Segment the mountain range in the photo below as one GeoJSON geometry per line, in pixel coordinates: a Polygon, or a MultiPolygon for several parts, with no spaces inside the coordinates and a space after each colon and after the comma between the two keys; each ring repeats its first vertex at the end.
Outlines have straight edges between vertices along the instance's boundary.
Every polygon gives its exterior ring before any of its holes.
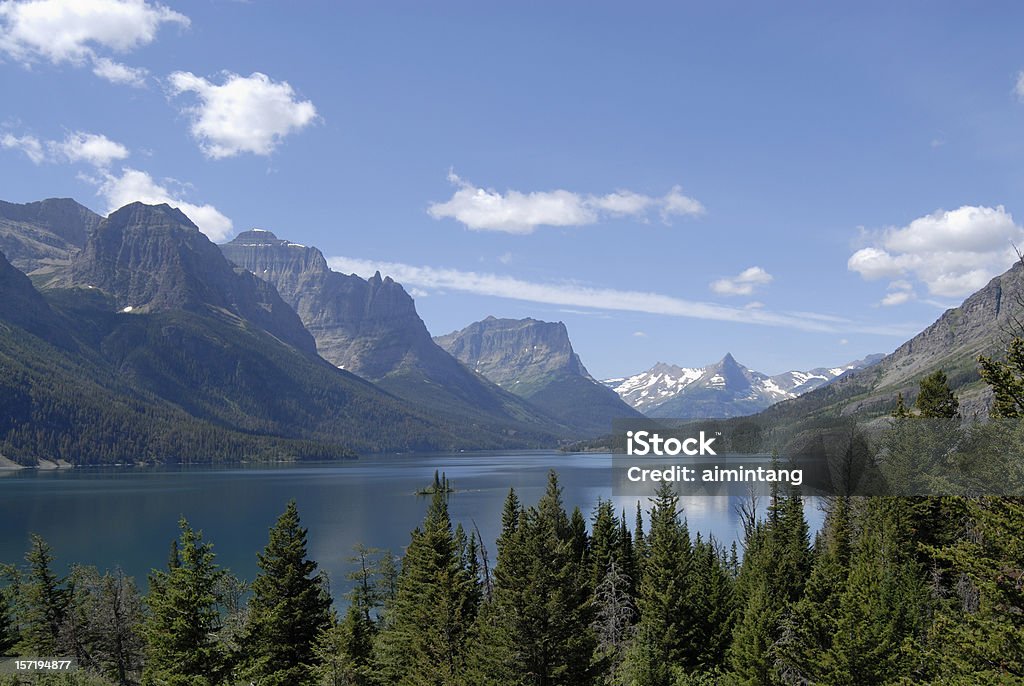
{"type": "Polygon", "coordinates": [[[630,406],[648,416],[658,418],[724,418],[754,414],[778,402],[794,398],[829,383],[851,371],[868,367],[882,359],[882,354],[871,355],[863,359],[829,368],[817,368],[806,371],[790,371],[771,376],[750,369],[737,362],[728,352],[720,361],[702,368],[683,367],[659,362],[648,370],[628,377],[608,379],[601,382],[612,389],[630,406]]]}
{"type": "Polygon", "coordinates": [[[592,435],[610,432],[612,419],[633,418],[641,416],[591,376],[574,350],[563,322],[545,322],[529,318],[520,320],[496,318],[492,316],[457,331],[435,338],[436,343],[466,366],[505,390],[525,399],[559,420],[592,435]]]}
{"type": "Polygon", "coordinates": [[[833,367],[768,376],[746,368],[728,354],[715,364],[693,369],[659,363],[642,374],[599,382],[588,373],[561,322],[486,318],[457,331],[432,339],[409,294],[396,282],[377,273],[369,279],[332,272],[320,251],[257,229],[217,247],[177,208],[132,203],[103,218],[69,199],[54,199],[22,205],[0,202],[0,457],[30,465],[40,458],[90,464],[136,462],[323,458],[378,451],[538,448],[608,432],[613,419],[634,417],[725,418],[759,413],[742,421],[776,428],[843,416],[876,417],[890,413],[899,392],[912,403],[919,379],[938,368],[947,372],[965,414],[983,415],[990,400],[976,370],[977,355],[999,353],[1024,319],[1024,268],[1016,265],[892,353],[833,367]]]}

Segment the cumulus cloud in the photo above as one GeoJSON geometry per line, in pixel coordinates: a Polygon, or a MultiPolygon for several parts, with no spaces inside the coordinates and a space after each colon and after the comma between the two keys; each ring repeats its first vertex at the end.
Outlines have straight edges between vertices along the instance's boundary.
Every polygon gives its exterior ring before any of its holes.
{"type": "MultiPolygon", "coordinates": [[[[867,280],[915,278],[926,286],[929,294],[950,297],[965,296],[983,287],[991,278],[1007,269],[1017,258],[1012,244],[1024,242],[1024,229],[1015,224],[1011,214],[1001,205],[994,208],[982,206],[964,206],[954,210],[941,210],[914,220],[906,226],[886,229],[874,238],[874,244],[856,251],[848,260],[848,268],[867,280]]],[[[889,300],[901,301],[898,297],[889,300]]]]}
{"type": "Polygon", "coordinates": [[[0,138],[0,146],[6,148],[21,149],[33,163],[38,164],[45,162],[84,162],[100,168],[107,167],[111,162],[126,159],[129,155],[129,150],[123,145],[109,139],[104,135],[76,131],[68,134],[63,141],[50,140],[42,141],[31,135],[17,137],[9,133],[0,138]]]}
{"type": "Polygon", "coordinates": [[[188,17],[159,4],[138,0],[10,0],[0,3],[0,51],[25,65],[40,61],[47,61],[53,64],[69,63],[78,66],[91,63],[96,74],[111,81],[138,85],[145,72],[114,62],[100,52],[126,53],[153,42],[162,24],[190,25],[188,17]]]}
{"type": "Polygon", "coordinates": [[[27,135],[18,137],[8,133],[0,137],[0,147],[7,149],[16,149],[21,151],[35,164],[40,164],[46,160],[46,153],[43,145],[41,141],[33,136],[27,135]]]}
{"type": "Polygon", "coordinates": [[[524,192],[512,190],[502,193],[493,189],[479,188],[450,171],[448,179],[457,189],[448,201],[429,204],[428,212],[434,219],[452,218],[473,230],[494,231],[517,234],[530,234],[540,226],[568,227],[594,224],[607,216],[629,216],[645,219],[651,208],[659,208],[662,218],[667,221],[671,216],[699,216],[706,211],[698,200],[685,196],[678,185],[663,197],[653,197],[627,190],[619,190],[602,196],[584,195],[564,190],[524,192]]]}
{"type": "Polygon", "coordinates": [[[231,234],[233,227],[231,220],[210,204],[199,205],[188,202],[158,183],[147,172],[125,167],[120,175],[104,171],[99,178],[91,179],[97,186],[97,193],[107,201],[108,213],[135,201],[150,204],[167,204],[179,209],[191,219],[207,237],[216,242],[227,239],[231,234]]]}
{"type": "Polygon", "coordinates": [[[334,270],[368,277],[379,271],[406,285],[441,291],[457,291],[545,304],[601,310],[613,310],[781,327],[816,332],[852,331],[904,337],[913,333],[911,327],[874,326],[811,313],[779,313],[760,309],[752,310],[688,300],[657,293],[592,287],[570,282],[534,282],[502,275],[333,256],[327,261],[334,270]]]}
{"type": "Polygon", "coordinates": [[[753,294],[755,290],[770,283],[774,277],[762,268],[758,266],[752,266],[734,277],[718,279],[708,284],[712,291],[721,295],[734,296],[748,296],[753,294]]]}
{"type": "Polygon", "coordinates": [[[316,108],[310,100],[299,101],[290,83],[273,81],[267,75],[257,72],[247,77],[228,72],[222,74],[223,82],[219,85],[189,72],[178,72],[171,74],[169,81],[172,94],[195,93],[199,104],[184,109],[184,113],[191,118],[191,131],[206,156],[213,158],[225,158],[248,152],[259,155],[270,155],[284,137],[309,125],[317,118],[316,108]]]}

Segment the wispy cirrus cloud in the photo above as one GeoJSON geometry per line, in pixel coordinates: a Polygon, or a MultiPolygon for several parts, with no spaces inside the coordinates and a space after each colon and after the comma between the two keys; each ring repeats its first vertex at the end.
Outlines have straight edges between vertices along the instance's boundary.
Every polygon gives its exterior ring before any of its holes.
{"type": "Polygon", "coordinates": [[[657,211],[665,222],[676,216],[701,216],[706,210],[700,202],[684,194],[678,185],[663,196],[655,197],[624,189],[603,195],[581,194],[563,190],[523,192],[512,190],[504,192],[475,186],[451,171],[447,178],[457,188],[448,201],[431,203],[426,211],[435,219],[452,218],[473,230],[523,234],[533,233],[540,226],[563,227],[590,225],[610,216],[627,216],[644,219],[653,211],[657,211]]]}
{"type": "Polygon", "coordinates": [[[814,313],[782,313],[759,309],[740,308],[684,299],[659,293],[594,287],[571,282],[536,282],[503,275],[337,256],[328,259],[331,267],[337,271],[369,277],[376,271],[389,275],[401,284],[439,291],[455,291],[560,306],[621,311],[781,327],[813,332],[836,332],[845,331],[907,337],[917,329],[911,326],[872,325],[814,313]]]}
{"type": "Polygon", "coordinates": [[[186,28],[190,23],[188,17],[165,6],[143,0],[8,0],[0,3],[0,52],[25,65],[46,61],[56,65],[67,63],[77,66],[91,64],[95,74],[113,82],[138,86],[143,84],[147,71],[124,65],[101,53],[127,53],[154,41],[161,25],[176,24],[186,28]]]}

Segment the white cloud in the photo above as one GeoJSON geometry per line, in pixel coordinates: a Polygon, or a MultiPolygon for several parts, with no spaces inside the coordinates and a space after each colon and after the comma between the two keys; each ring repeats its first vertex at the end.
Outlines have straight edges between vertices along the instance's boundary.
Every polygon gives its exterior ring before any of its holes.
{"type": "Polygon", "coordinates": [[[994,208],[982,206],[964,206],[954,210],[939,210],[934,213],[914,220],[905,227],[890,228],[876,235],[875,244],[857,251],[848,259],[848,268],[868,280],[914,278],[923,283],[931,294],[950,297],[967,295],[983,287],[991,278],[1007,269],[1017,259],[1012,243],[1024,244],[1024,229],[1015,224],[1011,214],[1001,205],[994,208]]]}
{"type": "Polygon", "coordinates": [[[172,94],[195,93],[199,100],[197,106],[185,108],[184,112],[191,118],[191,133],[197,139],[204,154],[212,158],[224,158],[247,152],[259,155],[269,155],[287,134],[303,129],[317,118],[316,109],[311,101],[299,101],[291,85],[286,82],[276,82],[258,71],[247,77],[227,72],[222,73],[223,82],[220,86],[189,72],[175,72],[169,77],[172,94]]]}
{"type": "Polygon", "coordinates": [[[0,147],[7,149],[16,149],[20,150],[35,164],[40,164],[46,160],[46,154],[42,143],[35,137],[28,135],[17,137],[9,133],[0,137],[0,147]]]}
{"type": "Polygon", "coordinates": [[[508,276],[343,257],[332,257],[327,261],[334,270],[368,277],[379,271],[406,285],[446,291],[456,291],[561,306],[646,313],[652,314],[782,327],[815,332],[853,331],[883,335],[906,336],[915,332],[911,327],[875,326],[846,321],[826,315],[803,316],[759,310],[751,310],[688,300],[656,293],[591,287],[569,282],[532,282],[508,276]]]}
{"type": "Polygon", "coordinates": [[[477,187],[452,172],[447,177],[457,188],[448,201],[429,204],[428,214],[436,219],[453,218],[473,230],[496,231],[517,234],[530,234],[540,226],[568,227],[594,224],[607,215],[645,218],[650,208],[659,207],[662,218],[667,221],[670,216],[698,216],[706,211],[699,202],[684,195],[678,185],[660,199],[627,190],[620,190],[601,196],[583,195],[565,190],[539,191],[525,193],[513,190],[502,193],[495,190],[477,187]]]}
{"type": "Polygon", "coordinates": [[[99,179],[91,179],[98,187],[97,194],[105,198],[110,212],[136,201],[148,204],[167,204],[178,208],[194,222],[204,234],[213,241],[221,241],[229,237],[233,229],[232,221],[210,204],[198,205],[185,201],[156,182],[148,173],[130,168],[124,168],[120,176],[104,171],[99,179]]]}
{"type": "Polygon", "coordinates": [[[888,286],[889,293],[880,301],[879,305],[885,307],[901,305],[913,300],[917,297],[912,284],[905,280],[897,280],[890,283],[888,286]]]}
{"type": "Polygon", "coordinates": [[[71,132],[63,142],[49,142],[50,149],[70,162],[86,162],[97,167],[105,167],[114,161],[126,159],[129,155],[129,150],[123,145],[109,139],[105,135],[80,132],[71,132]]]}
{"type": "Polygon", "coordinates": [[[1024,101],[1024,71],[1020,71],[1018,74],[1015,86],[1015,92],[1020,99],[1024,101]]]}
{"type": "Polygon", "coordinates": [[[643,338],[648,336],[647,332],[641,331],[636,331],[631,335],[634,337],[643,338]]]}
{"type": "Polygon", "coordinates": [[[880,304],[883,306],[894,306],[906,303],[915,298],[913,291],[895,291],[889,293],[881,300],[880,304]]]}
{"type": "Polygon", "coordinates": [[[187,17],[162,5],[141,0],[8,0],[0,3],[0,51],[26,65],[42,60],[55,64],[68,63],[78,66],[91,62],[97,75],[119,83],[135,83],[143,72],[117,63],[101,55],[100,51],[126,53],[152,42],[161,26],[168,23],[187,27],[190,22],[187,17]]]}
{"type": "Polygon", "coordinates": [[[674,186],[668,194],[663,198],[662,217],[666,222],[668,218],[675,215],[684,216],[699,216],[705,214],[706,210],[700,202],[683,194],[680,186],[674,186]]]}
{"type": "Polygon", "coordinates": [[[104,57],[93,60],[93,73],[113,83],[141,87],[145,86],[145,79],[148,74],[147,69],[131,67],[104,57]]]}
{"type": "Polygon", "coordinates": [[[425,298],[429,296],[429,292],[418,288],[413,287],[409,289],[409,295],[415,298],[425,298]]]}
{"type": "Polygon", "coordinates": [[[721,295],[736,296],[740,295],[745,296],[752,295],[755,290],[768,284],[773,280],[773,276],[759,266],[753,266],[743,271],[737,276],[713,281],[708,285],[712,291],[721,295]]]}
{"type": "Polygon", "coordinates": [[[129,157],[129,150],[123,145],[109,139],[103,135],[77,131],[69,133],[63,141],[42,141],[31,135],[17,137],[9,133],[0,138],[0,147],[19,149],[23,151],[34,164],[45,162],[85,162],[99,168],[107,167],[111,162],[129,157]]]}

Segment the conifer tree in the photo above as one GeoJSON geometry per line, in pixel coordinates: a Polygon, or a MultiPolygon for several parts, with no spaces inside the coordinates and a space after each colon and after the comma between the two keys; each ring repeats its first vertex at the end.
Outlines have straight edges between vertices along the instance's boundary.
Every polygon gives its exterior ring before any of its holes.
{"type": "Polygon", "coordinates": [[[915,404],[922,418],[943,419],[952,419],[958,415],[959,403],[956,397],[950,388],[945,374],[942,370],[938,370],[921,380],[919,392],[915,404]]]}
{"type": "Polygon", "coordinates": [[[880,497],[864,500],[857,527],[860,532],[851,556],[850,567],[838,604],[835,625],[835,638],[823,659],[830,683],[848,685],[894,683],[902,677],[909,677],[917,659],[907,648],[922,630],[929,605],[928,591],[920,565],[914,558],[914,547],[911,542],[912,505],[905,499],[880,497]]]}
{"type": "Polygon", "coordinates": [[[790,608],[801,596],[810,566],[808,528],[803,515],[803,500],[797,493],[783,495],[775,488],[766,521],[754,523],[748,528],[745,557],[736,583],[737,595],[740,611],[729,652],[729,665],[736,683],[752,686],[765,686],[783,683],[783,676],[779,669],[783,621],[790,608]]]}
{"type": "Polygon", "coordinates": [[[324,586],[323,578],[316,573],[317,563],[308,559],[307,530],[301,526],[297,507],[293,499],[270,531],[268,545],[258,556],[259,574],[252,585],[252,598],[249,604],[249,616],[243,640],[246,663],[244,673],[252,680],[268,686],[301,686],[312,683],[312,667],[315,662],[314,643],[319,633],[329,625],[331,600],[324,586]]]}
{"type": "Polygon", "coordinates": [[[46,656],[57,655],[60,644],[61,629],[68,606],[68,594],[61,579],[52,570],[53,557],[50,546],[38,535],[32,533],[30,547],[25,556],[27,567],[24,577],[18,588],[18,613],[21,630],[20,651],[25,654],[46,656]]]}
{"type": "Polygon", "coordinates": [[[823,658],[832,647],[836,634],[840,602],[849,572],[852,530],[851,521],[851,499],[847,496],[837,496],[828,503],[824,524],[815,541],[813,566],[803,594],[793,608],[786,630],[781,653],[788,674],[812,683],[827,681],[829,666],[823,658]]]}
{"type": "Polygon", "coordinates": [[[695,666],[697,658],[693,636],[695,621],[688,588],[692,561],[692,548],[685,520],[681,521],[677,495],[670,483],[662,482],[653,498],[650,513],[650,527],[645,539],[647,552],[638,593],[640,616],[635,642],[627,668],[632,683],[648,686],[662,686],[672,682],[672,664],[688,668],[695,666]]]}
{"type": "Polygon", "coordinates": [[[0,565],[0,578],[7,577],[8,583],[0,589],[0,655],[10,655],[13,649],[19,642],[18,628],[12,605],[12,597],[15,597],[16,591],[19,584],[17,578],[18,571],[12,566],[0,565]]]}
{"type": "Polygon", "coordinates": [[[495,573],[494,600],[486,610],[474,656],[474,672],[479,680],[472,683],[495,683],[504,686],[586,686],[593,683],[596,672],[592,663],[595,641],[592,625],[593,613],[587,569],[577,555],[578,538],[574,537],[571,522],[563,507],[557,477],[552,470],[546,491],[537,506],[520,513],[518,524],[512,525],[511,496],[508,502],[495,573]]]}
{"type": "Polygon", "coordinates": [[[465,666],[467,638],[478,608],[479,596],[478,580],[465,568],[465,551],[459,549],[449,516],[445,493],[434,493],[422,527],[414,531],[402,562],[396,597],[386,610],[375,650],[379,679],[385,684],[417,684],[446,686],[458,683],[465,666]]]}
{"type": "Polygon", "coordinates": [[[225,572],[216,566],[211,543],[202,542],[202,534],[193,530],[184,518],[178,523],[182,534],[167,571],[154,570],[150,576],[150,591],[146,598],[149,613],[144,626],[145,652],[146,658],[142,682],[144,686],[215,686],[224,682],[228,666],[228,657],[223,646],[218,643],[216,635],[221,627],[221,601],[217,593],[218,585],[225,572]]]}

